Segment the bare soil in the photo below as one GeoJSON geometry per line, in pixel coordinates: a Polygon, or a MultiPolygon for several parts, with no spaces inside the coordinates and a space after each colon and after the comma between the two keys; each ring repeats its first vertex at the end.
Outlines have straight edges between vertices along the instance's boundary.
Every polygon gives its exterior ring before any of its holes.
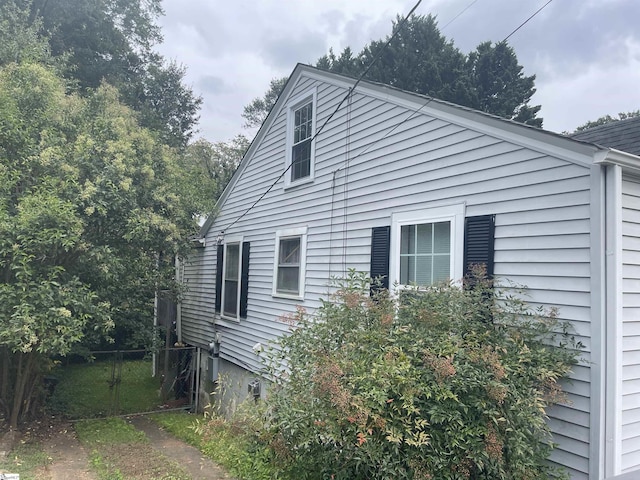
{"type": "MultiPolygon", "coordinates": [[[[173,437],[154,422],[143,416],[128,418],[131,424],[146,434],[150,444],[134,444],[112,445],[99,452],[104,462],[120,470],[126,480],[156,480],[166,478],[208,480],[233,480],[230,476],[211,460],[203,456],[199,450],[173,437]]],[[[72,424],[56,422],[26,434],[30,441],[36,441],[41,443],[50,460],[49,464],[37,470],[34,475],[37,480],[97,480],[98,476],[90,466],[90,452],[77,439],[72,424]]]]}
{"type": "Polygon", "coordinates": [[[83,480],[96,480],[97,476],[91,471],[88,461],[88,454],[86,450],[80,443],[75,436],[75,432],[70,424],[62,424],[57,426],[48,440],[43,443],[45,451],[52,462],[43,469],[37,472],[37,478],[44,480],[68,480],[72,479],[83,480]]]}

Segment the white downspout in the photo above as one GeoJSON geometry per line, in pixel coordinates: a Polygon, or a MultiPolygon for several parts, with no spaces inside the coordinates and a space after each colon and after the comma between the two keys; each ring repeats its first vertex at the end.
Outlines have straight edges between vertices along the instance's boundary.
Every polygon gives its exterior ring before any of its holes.
{"type": "Polygon", "coordinates": [[[606,337],[605,402],[605,436],[606,440],[605,461],[605,472],[607,478],[621,473],[621,450],[622,446],[621,421],[622,340],[621,322],[622,317],[622,168],[618,165],[608,165],[606,169],[606,260],[606,320],[605,333],[606,337]]]}
{"type": "Polygon", "coordinates": [[[605,478],[605,459],[606,443],[605,439],[606,373],[606,248],[606,167],[594,164],[591,168],[590,184],[591,196],[590,213],[591,277],[590,281],[591,297],[591,343],[590,382],[589,465],[589,478],[598,479],[605,478]]]}

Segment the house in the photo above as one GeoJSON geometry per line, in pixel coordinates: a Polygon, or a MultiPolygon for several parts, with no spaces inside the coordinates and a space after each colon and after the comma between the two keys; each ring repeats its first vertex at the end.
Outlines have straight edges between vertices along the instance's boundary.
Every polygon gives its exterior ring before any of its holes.
{"type": "Polygon", "coordinates": [[[259,395],[260,346],[285,332],[288,326],[278,318],[301,307],[314,310],[327,295],[329,279],[350,269],[388,275],[389,284],[462,278],[466,263],[475,258],[491,263],[498,282],[509,280],[527,286],[531,303],[559,307],[560,317],[571,322],[584,347],[584,362],[574,368],[573,380],[566,388],[571,402],[551,409],[549,421],[559,445],[551,460],[567,468],[574,479],[599,479],[640,470],[640,156],[526,126],[466,108],[370,82],[360,82],[347,98],[356,80],[298,64],[219,201],[216,214],[205,222],[192,256],[181,265],[179,273],[188,287],[178,311],[180,340],[199,348],[203,383],[223,374],[232,379],[236,396],[259,395]],[[425,235],[433,240],[426,254],[401,249],[400,243],[409,236],[426,248],[425,235]]]}

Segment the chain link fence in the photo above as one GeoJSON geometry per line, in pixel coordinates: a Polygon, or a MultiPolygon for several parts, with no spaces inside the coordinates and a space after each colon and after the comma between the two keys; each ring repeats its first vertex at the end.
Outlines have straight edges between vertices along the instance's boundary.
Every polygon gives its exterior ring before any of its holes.
{"type": "Polygon", "coordinates": [[[195,368],[193,363],[196,357],[194,348],[166,348],[154,354],[144,350],[110,351],[91,352],[87,358],[72,358],[58,364],[46,380],[50,393],[48,404],[53,411],[72,419],[91,418],[141,413],[173,409],[189,409],[193,407],[195,396],[195,368]]]}

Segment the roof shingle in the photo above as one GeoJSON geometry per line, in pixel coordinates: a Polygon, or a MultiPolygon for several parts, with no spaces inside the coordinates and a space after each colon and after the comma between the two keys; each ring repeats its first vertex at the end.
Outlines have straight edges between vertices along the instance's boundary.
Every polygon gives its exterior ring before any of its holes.
{"type": "Polygon", "coordinates": [[[608,148],[612,148],[636,155],[640,157],[640,117],[635,117],[598,126],[579,132],[569,135],[573,139],[597,144],[608,148]]]}

